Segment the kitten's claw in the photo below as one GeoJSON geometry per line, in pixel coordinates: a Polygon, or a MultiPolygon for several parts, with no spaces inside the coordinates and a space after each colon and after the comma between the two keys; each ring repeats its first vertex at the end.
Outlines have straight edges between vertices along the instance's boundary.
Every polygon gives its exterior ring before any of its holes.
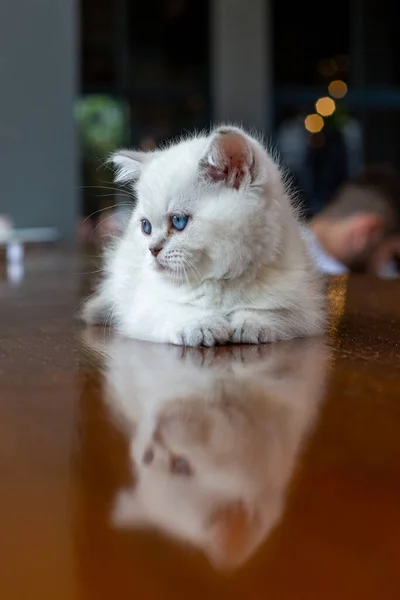
{"type": "Polygon", "coordinates": [[[202,346],[211,347],[216,345],[220,345],[228,343],[231,337],[232,331],[228,322],[223,319],[210,320],[206,323],[200,322],[194,322],[184,327],[178,334],[178,344],[186,346],[202,346]]]}
{"type": "Polygon", "coordinates": [[[239,324],[235,325],[231,340],[233,343],[250,344],[264,344],[276,341],[276,337],[270,327],[264,325],[256,320],[249,319],[243,321],[239,324]]]}

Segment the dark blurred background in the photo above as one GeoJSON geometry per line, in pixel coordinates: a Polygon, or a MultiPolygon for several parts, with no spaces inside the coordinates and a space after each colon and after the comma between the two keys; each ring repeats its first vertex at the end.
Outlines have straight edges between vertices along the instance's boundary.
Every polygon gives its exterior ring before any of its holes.
{"type": "Polygon", "coordinates": [[[2,89],[0,104],[1,180],[0,213],[9,214],[17,227],[55,227],[63,238],[74,238],[84,218],[121,200],[113,189],[111,170],[101,166],[106,156],[119,145],[150,147],[185,132],[208,127],[212,121],[233,121],[261,131],[267,140],[278,147],[309,216],[318,213],[341,182],[363,170],[368,163],[381,162],[397,165],[400,159],[400,74],[399,7],[395,0],[361,0],[295,3],[282,0],[83,0],[3,0],[0,7],[0,78],[2,89]]]}

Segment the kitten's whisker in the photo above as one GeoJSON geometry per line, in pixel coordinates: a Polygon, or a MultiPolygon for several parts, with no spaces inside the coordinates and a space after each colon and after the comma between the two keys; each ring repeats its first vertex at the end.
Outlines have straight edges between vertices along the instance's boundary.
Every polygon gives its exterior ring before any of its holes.
{"type": "Polygon", "coordinates": [[[122,190],[119,188],[111,186],[93,185],[86,185],[88,186],[82,185],[84,186],[78,186],[79,189],[102,189],[119,193],[122,191],[128,193],[129,191],[132,196],[132,191],[130,190],[122,190]]]}
{"type": "Polygon", "coordinates": [[[132,205],[128,203],[120,203],[107,207],[95,211],[85,218],[81,223],[81,225],[83,224],[89,219],[93,216],[99,213],[121,207],[128,207],[128,208],[132,207],[132,205]]]}
{"type": "MultiPolygon", "coordinates": [[[[113,195],[111,192],[107,194],[96,194],[95,197],[98,198],[107,198],[114,197],[114,193],[113,195]]],[[[128,194],[124,192],[124,195],[127,196],[128,196],[128,194]]],[[[121,206],[120,204],[119,206],[121,206]]]]}
{"type": "Polygon", "coordinates": [[[104,322],[104,343],[106,343],[106,335],[108,327],[111,325],[112,319],[113,318],[117,303],[115,302],[110,308],[104,322]]]}
{"type": "MultiPolygon", "coordinates": [[[[116,185],[115,188],[116,190],[120,190],[120,188],[122,188],[126,187],[126,188],[132,195],[132,188],[130,183],[128,182],[119,182],[117,187],[116,185]]],[[[100,179],[100,183],[104,183],[108,185],[109,185],[109,182],[107,181],[101,181],[100,179]]]]}
{"type": "Polygon", "coordinates": [[[78,304],[75,310],[75,312],[78,312],[82,305],[89,301],[89,300],[97,294],[97,290],[94,290],[89,296],[85,296],[78,304]]]}
{"type": "Polygon", "coordinates": [[[183,258],[180,262],[180,268],[181,268],[184,275],[187,283],[189,287],[190,283],[189,278],[186,271],[185,266],[185,265],[183,258]]]}
{"type": "Polygon", "coordinates": [[[188,265],[191,266],[191,267],[194,271],[198,273],[198,274],[201,279],[201,274],[200,272],[194,264],[193,262],[186,258],[185,260],[188,265]]]}
{"type": "Polygon", "coordinates": [[[181,266],[182,265],[178,264],[178,270],[176,271],[174,271],[174,283],[175,287],[178,287],[179,280],[181,275],[181,266]]]}
{"type": "Polygon", "coordinates": [[[187,259],[185,259],[185,264],[189,267],[193,274],[196,280],[199,285],[202,283],[201,275],[197,268],[187,259]]]}
{"type": "Polygon", "coordinates": [[[190,285],[190,280],[185,267],[188,266],[190,269],[190,266],[186,264],[182,261],[182,266],[186,280],[186,281],[189,287],[190,285]]]}
{"type": "Polygon", "coordinates": [[[103,219],[94,227],[93,232],[94,233],[98,228],[99,227],[105,222],[113,218],[115,218],[115,214],[113,214],[103,219]]]}
{"type": "Polygon", "coordinates": [[[88,272],[75,272],[74,275],[84,276],[89,275],[91,275],[99,273],[103,273],[104,271],[105,270],[101,268],[101,269],[96,270],[88,272]]]}

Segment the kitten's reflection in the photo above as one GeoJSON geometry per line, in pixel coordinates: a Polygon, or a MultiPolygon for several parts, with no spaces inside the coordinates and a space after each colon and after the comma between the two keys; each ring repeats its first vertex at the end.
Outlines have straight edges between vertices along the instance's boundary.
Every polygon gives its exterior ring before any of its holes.
{"type": "Polygon", "coordinates": [[[153,527],[201,548],[217,568],[230,568],[241,565],[250,557],[281,518],[286,491],[300,449],[313,424],[322,395],[327,352],[321,339],[300,340],[269,345],[207,349],[183,349],[175,346],[153,345],[115,337],[104,344],[104,338],[93,338],[93,332],[87,342],[104,357],[106,396],[112,411],[130,438],[131,459],[136,476],[132,489],[121,490],[116,499],[112,518],[115,525],[134,528],[153,527]]]}

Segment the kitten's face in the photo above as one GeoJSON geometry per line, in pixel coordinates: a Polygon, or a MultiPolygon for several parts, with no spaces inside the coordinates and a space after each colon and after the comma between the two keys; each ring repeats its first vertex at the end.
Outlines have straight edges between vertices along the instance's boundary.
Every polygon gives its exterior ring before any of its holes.
{"type": "MultiPolygon", "coordinates": [[[[281,185],[278,170],[270,158],[257,142],[239,131],[234,130],[227,133],[223,131],[208,138],[191,139],[161,151],[145,155],[135,154],[141,163],[137,186],[138,204],[130,226],[145,250],[149,267],[176,279],[226,278],[240,276],[249,266],[267,258],[276,251],[279,235],[279,224],[276,219],[277,207],[274,200],[281,185]],[[269,228],[272,221],[273,231],[269,228]]],[[[129,169],[129,164],[124,157],[124,169],[129,169]]],[[[120,157],[114,160],[121,167],[120,157]]]]}
{"type": "MultiPolygon", "coordinates": [[[[243,197],[240,192],[223,189],[215,190],[199,185],[179,186],[170,197],[160,194],[156,203],[153,196],[147,201],[151,184],[151,172],[144,175],[140,187],[138,208],[135,215],[136,227],[141,229],[142,242],[149,250],[148,255],[149,267],[174,277],[184,279],[185,275],[191,279],[232,277],[241,274],[251,261],[255,251],[255,241],[261,237],[263,229],[263,219],[259,218],[260,203],[257,197],[243,197]]],[[[154,169],[158,166],[155,162],[154,169]]]]}

